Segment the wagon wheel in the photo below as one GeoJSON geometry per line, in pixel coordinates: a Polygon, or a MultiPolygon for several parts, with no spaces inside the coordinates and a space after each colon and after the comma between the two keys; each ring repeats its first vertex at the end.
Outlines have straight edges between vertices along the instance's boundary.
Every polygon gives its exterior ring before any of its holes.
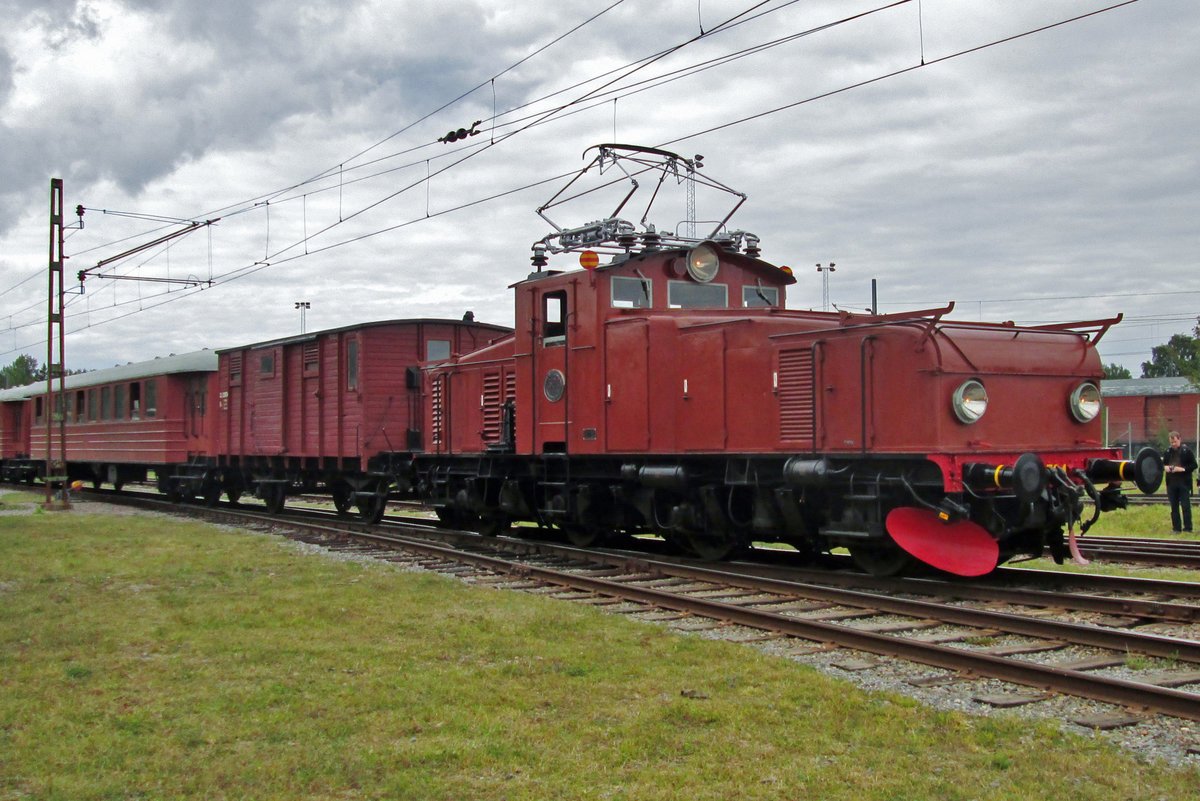
{"type": "Polygon", "coordinates": [[[344,517],[348,517],[351,511],[350,488],[348,484],[339,482],[332,485],[330,488],[333,504],[338,515],[344,517]]]}
{"type": "Polygon", "coordinates": [[[286,488],[283,483],[274,482],[265,485],[261,491],[261,495],[269,514],[280,514],[285,508],[286,488]]]}
{"type": "Polygon", "coordinates": [[[209,472],[204,478],[201,490],[201,493],[204,505],[210,507],[214,507],[218,505],[222,491],[221,481],[218,474],[209,472]]]}
{"type": "Polygon", "coordinates": [[[898,575],[906,571],[913,566],[915,559],[892,542],[888,541],[884,543],[850,546],[849,551],[853,560],[858,567],[872,576],[881,577],[888,577],[898,575]]]}
{"type": "Polygon", "coordinates": [[[387,499],[386,488],[382,488],[382,492],[370,493],[362,493],[357,496],[356,504],[359,512],[360,519],[364,522],[371,525],[379,523],[384,515],[387,499]]]}
{"type": "Polygon", "coordinates": [[[185,499],[182,488],[179,482],[174,480],[169,480],[165,494],[172,503],[182,503],[185,499]]]}
{"type": "Polygon", "coordinates": [[[237,505],[243,493],[243,488],[240,486],[231,486],[226,489],[226,496],[231,506],[232,505],[237,505]]]}

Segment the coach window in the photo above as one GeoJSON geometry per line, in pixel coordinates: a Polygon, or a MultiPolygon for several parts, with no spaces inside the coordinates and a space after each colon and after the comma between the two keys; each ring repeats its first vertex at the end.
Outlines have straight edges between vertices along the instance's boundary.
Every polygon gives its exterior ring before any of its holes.
{"type": "Polygon", "coordinates": [[[728,289],[726,285],[709,283],[703,284],[686,281],[670,281],[668,285],[668,307],[673,308],[724,308],[728,306],[728,289]]]}
{"type": "Polygon", "coordinates": [[[99,414],[99,408],[97,402],[97,390],[93,388],[88,390],[88,400],[87,404],[89,421],[97,421],[99,414]]]}
{"type": "Polygon", "coordinates": [[[778,299],[779,295],[777,287],[751,286],[745,286],[742,291],[743,293],[743,306],[748,307],[773,307],[778,305],[778,299]]]}
{"type": "Polygon", "coordinates": [[[565,290],[546,293],[543,297],[542,308],[542,315],[543,325],[542,329],[543,345],[552,345],[564,343],[566,338],[566,304],[567,294],[565,290]]]}
{"type": "Polygon", "coordinates": [[[146,380],[145,387],[145,401],[144,405],[145,411],[146,418],[152,418],[156,416],[156,383],[154,379],[146,380]]]}
{"type": "Polygon", "coordinates": [[[358,345],[357,340],[352,339],[347,342],[347,353],[346,351],[347,367],[346,371],[347,381],[346,386],[348,390],[356,390],[358,381],[358,345]]]}
{"type": "Polygon", "coordinates": [[[44,423],[43,416],[43,398],[38,396],[35,400],[35,423],[40,424],[44,423]]]}
{"type": "Polygon", "coordinates": [[[134,382],[129,385],[129,413],[130,419],[135,420],[140,419],[141,407],[141,387],[140,383],[134,382]]]}
{"type": "Polygon", "coordinates": [[[126,400],[126,388],[124,384],[119,384],[114,387],[114,419],[125,419],[126,415],[125,398],[126,400]]]}
{"type": "Polygon", "coordinates": [[[427,340],[426,353],[426,361],[444,360],[450,358],[451,352],[451,344],[449,340],[427,340]]]}
{"type": "Polygon", "coordinates": [[[642,277],[633,277],[613,276],[611,280],[611,305],[615,308],[652,308],[652,283],[649,279],[642,277]]]}
{"type": "Polygon", "coordinates": [[[76,392],[75,403],[75,422],[84,423],[86,410],[85,393],[82,389],[76,392]]]}
{"type": "Polygon", "coordinates": [[[274,377],[275,373],[275,359],[273,353],[265,353],[261,356],[260,363],[260,375],[264,377],[274,377]]]}

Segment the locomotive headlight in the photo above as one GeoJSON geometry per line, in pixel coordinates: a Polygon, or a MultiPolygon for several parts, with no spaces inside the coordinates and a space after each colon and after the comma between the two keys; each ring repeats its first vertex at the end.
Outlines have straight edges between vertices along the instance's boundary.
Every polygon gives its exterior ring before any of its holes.
{"type": "Polygon", "coordinates": [[[967,424],[973,423],[982,417],[987,408],[988,399],[986,389],[980,381],[972,379],[961,384],[953,393],[952,402],[954,411],[959,420],[967,424]]]}
{"type": "Polygon", "coordinates": [[[1095,384],[1088,382],[1080,385],[1071,393],[1069,405],[1070,410],[1075,419],[1082,423],[1091,422],[1098,414],[1101,407],[1101,394],[1099,389],[1095,384]]]}
{"type": "Polygon", "coordinates": [[[719,267],[719,256],[714,247],[708,244],[702,244],[692,249],[688,255],[687,264],[688,274],[696,281],[702,283],[708,283],[716,277],[719,267]]]}

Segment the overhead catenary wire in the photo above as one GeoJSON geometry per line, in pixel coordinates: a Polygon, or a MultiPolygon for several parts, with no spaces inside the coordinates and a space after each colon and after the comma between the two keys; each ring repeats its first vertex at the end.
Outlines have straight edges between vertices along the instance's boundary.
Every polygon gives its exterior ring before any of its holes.
{"type": "MultiPolygon", "coordinates": [[[[502,131],[504,125],[519,126],[514,130],[479,147],[471,146],[433,157],[435,159],[450,159],[451,163],[439,169],[430,169],[426,177],[411,183],[346,215],[339,214],[339,224],[354,218],[423,183],[427,183],[428,179],[457,166],[480,152],[532,127],[580,110],[590,101],[596,103],[606,103],[628,93],[644,91],[705,69],[711,69],[738,58],[760,51],[777,43],[791,40],[812,32],[807,31],[765,42],[729,54],[648,78],[633,85],[620,86],[620,81],[624,80],[668,54],[676,52],[702,37],[706,37],[739,23],[754,11],[762,9],[761,14],[771,13],[774,9],[764,9],[769,3],[760,1],[717,26],[670,48],[664,49],[654,56],[632,62],[626,66],[603,74],[603,78],[613,77],[601,86],[587,91],[570,101],[546,111],[533,113],[519,120],[511,120],[498,126],[502,131]]],[[[304,237],[271,253],[269,240],[265,248],[263,260],[213,276],[213,280],[218,284],[227,283],[257,272],[270,266],[287,263],[303,256],[327,251],[411,225],[419,221],[447,214],[494,200],[563,177],[557,176],[540,181],[536,181],[520,187],[456,205],[451,208],[394,224],[370,232],[357,235],[318,247],[309,248],[309,243],[316,237],[333,229],[335,224],[309,234],[306,217],[304,237]],[[300,245],[304,246],[305,253],[288,255],[290,251],[300,245]]],[[[410,129],[416,124],[453,105],[481,87],[494,82],[495,77],[499,77],[599,16],[620,4],[620,0],[579,25],[518,62],[441,107],[357,153],[349,159],[309,180],[314,182],[333,175],[333,170],[337,171],[338,182],[328,187],[314,189],[291,198],[283,194],[294,188],[305,186],[305,181],[261,195],[250,205],[239,208],[234,204],[224,208],[237,210],[231,214],[244,214],[271,203],[278,203],[294,199],[307,203],[307,196],[316,192],[329,191],[335,186],[340,190],[346,183],[342,178],[346,163],[357,160],[410,129]]],[[[699,137],[727,127],[740,124],[789,109],[805,103],[902,74],[926,65],[922,56],[922,64],[887,74],[837,90],[808,98],[747,117],[661,143],[668,145],[699,137]]],[[[962,51],[928,62],[934,64],[1042,31],[1138,1],[1128,0],[1095,11],[962,51]]],[[[196,289],[174,290],[162,294],[171,296],[163,302],[170,302],[190,296],[196,289]]],[[[410,165],[402,165],[353,179],[363,181],[403,169],[410,165]]],[[[351,170],[358,169],[368,164],[376,164],[386,160],[396,158],[396,153],[353,166],[351,170]]],[[[401,151],[400,154],[413,152],[431,146],[429,142],[416,147],[401,151]]],[[[901,0],[879,8],[891,8],[914,0],[901,0]]],[[[500,117],[511,114],[515,109],[500,113],[500,117]]],[[[33,275],[16,286],[26,283],[38,275],[33,275]]],[[[818,29],[823,29],[838,23],[830,23],[818,29]]],[[[561,90],[545,97],[551,97],[566,90],[561,90]]],[[[493,112],[493,125],[498,117],[493,112]]],[[[5,294],[17,287],[13,287],[0,294],[5,294]]],[[[153,308],[160,304],[154,304],[145,308],[153,308]]],[[[104,324],[104,320],[91,325],[104,324]]],[[[126,315],[111,319],[123,319],[126,315]]],[[[577,87],[588,83],[582,81],[577,87]]],[[[422,159],[428,164],[431,159],[422,159]]]]}

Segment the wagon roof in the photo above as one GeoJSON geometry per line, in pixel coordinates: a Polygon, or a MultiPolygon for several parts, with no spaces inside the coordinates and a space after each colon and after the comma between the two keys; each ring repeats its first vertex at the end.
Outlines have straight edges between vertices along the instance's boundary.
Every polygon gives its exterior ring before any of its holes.
{"type": "MultiPolygon", "coordinates": [[[[174,354],[146,361],[115,366],[67,376],[64,383],[67,389],[71,389],[171,374],[188,373],[215,372],[217,368],[217,356],[215,351],[207,349],[178,355],[174,354]]],[[[0,391],[0,402],[20,400],[45,393],[46,383],[42,381],[26,386],[0,391]]]]}
{"type": "Polygon", "coordinates": [[[1137,396],[1160,395],[1176,395],[1195,394],[1197,389],[1188,378],[1180,377],[1159,377],[1157,378],[1120,379],[1104,379],[1101,384],[1101,388],[1103,396],[1137,396]]]}
{"type": "Polygon", "coordinates": [[[457,319],[414,318],[410,319],[397,319],[360,323],[301,334],[232,347],[217,349],[216,354],[221,355],[230,352],[306,342],[311,341],[323,336],[349,331],[385,326],[427,324],[448,324],[492,331],[502,334],[511,333],[512,329],[504,326],[457,319]]]}

